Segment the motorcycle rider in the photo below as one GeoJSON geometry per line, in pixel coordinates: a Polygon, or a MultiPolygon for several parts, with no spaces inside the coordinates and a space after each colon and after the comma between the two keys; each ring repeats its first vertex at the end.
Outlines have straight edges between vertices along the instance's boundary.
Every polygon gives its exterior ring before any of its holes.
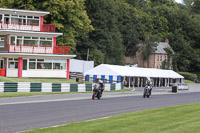
{"type": "Polygon", "coordinates": [[[103,81],[99,80],[98,84],[100,91],[101,89],[101,95],[103,93],[104,87],[103,81]]]}
{"type": "Polygon", "coordinates": [[[146,86],[146,89],[149,85],[150,87],[150,96],[151,94],[152,88],[151,81],[148,79],[146,82],[145,88],[146,86]]]}

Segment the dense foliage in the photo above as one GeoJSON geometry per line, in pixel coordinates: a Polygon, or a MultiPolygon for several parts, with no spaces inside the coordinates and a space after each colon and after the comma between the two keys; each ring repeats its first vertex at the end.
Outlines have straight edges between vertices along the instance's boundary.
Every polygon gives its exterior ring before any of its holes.
{"type": "Polygon", "coordinates": [[[197,75],[192,73],[186,72],[179,72],[179,74],[180,74],[185,77],[183,78],[187,80],[196,79],[197,77],[197,75]]]}
{"type": "MultiPolygon", "coordinates": [[[[48,23],[56,24],[58,32],[64,32],[63,36],[58,38],[58,45],[71,45],[71,54],[76,54],[79,59],[85,59],[94,60],[96,65],[103,63],[114,64],[124,64],[124,56],[134,56],[135,52],[137,49],[136,45],[139,43],[144,43],[148,40],[146,35],[157,37],[155,41],[163,41],[168,37],[169,42],[175,53],[173,56],[173,66],[175,71],[181,71],[198,72],[200,69],[200,0],[184,0],[185,4],[179,4],[174,2],[174,0],[44,0],[40,1],[36,0],[0,0],[0,7],[1,7],[48,11],[52,13],[45,18],[47,24],[48,23]]],[[[147,58],[150,54],[146,54],[147,58]]]]}

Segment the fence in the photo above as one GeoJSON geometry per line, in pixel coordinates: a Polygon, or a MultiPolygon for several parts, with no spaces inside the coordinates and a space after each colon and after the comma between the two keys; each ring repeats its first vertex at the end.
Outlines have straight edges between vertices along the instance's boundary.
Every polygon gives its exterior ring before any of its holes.
{"type": "MultiPolygon", "coordinates": [[[[92,91],[93,89],[93,84],[75,84],[57,83],[35,83],[17,82],[0,82],[0,92],[81,92],[92,91]]],[[[123,89],[123,83],[118,83],[114,84],[105,84],[105,90],[108,91],[115,90],[119,90],[123,89]]]]}
{"type": "Polygon", "coordinates": [[[180,90],[188,90],[189,89],[189,85],[185,83],[175,83],[171,85],[173,86],[177,86],[177,89],[180,90]]]}

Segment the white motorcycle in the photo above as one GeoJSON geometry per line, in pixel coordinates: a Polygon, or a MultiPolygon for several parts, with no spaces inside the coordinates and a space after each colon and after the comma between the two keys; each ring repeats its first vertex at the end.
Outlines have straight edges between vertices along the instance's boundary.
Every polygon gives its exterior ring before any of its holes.
{"type": "Polygon", "coordinates": [[[146,85],[144,89],[143,98],[147,97],[148,99],[150,97],[152,88],[150,85],[146,85]]]}

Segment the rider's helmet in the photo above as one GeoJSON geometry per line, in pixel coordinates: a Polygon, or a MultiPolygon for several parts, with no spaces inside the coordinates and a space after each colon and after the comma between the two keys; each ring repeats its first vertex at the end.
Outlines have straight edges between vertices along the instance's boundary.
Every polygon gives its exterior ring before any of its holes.
{"type": "Polygon", "coordinates": [[[150,85],[150,80],[147,80],[147,84],[150,85]]]}

